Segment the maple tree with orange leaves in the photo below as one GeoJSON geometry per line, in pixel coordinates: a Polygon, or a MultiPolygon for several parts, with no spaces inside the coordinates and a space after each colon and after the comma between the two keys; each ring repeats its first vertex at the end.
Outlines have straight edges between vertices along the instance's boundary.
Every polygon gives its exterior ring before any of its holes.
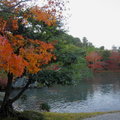
{"type": "Polygon", "coordinates": [[[94,71],[98,69],[102,69],[104,67],[102,66],[103,64],[102,60],[101,62],[102,58],[102,57],[98,52],[94,51],[90,53],[86,56],[87,64],[88,62],[88,67],[92,69],[94,71]]]}
{"type": "Polygon", "coordinates": [[[64,6],[62,1],[58,0],[48,0],[45,5],[41,7],[40,6],[36,6],[26,7],[29,5],[26,3],[32,0],[1,0],[0,3],[0,55],[0,71],[4,71],[6,73],[8,80],[2,83],[8,83],[5,87],[5,94],[0,110],[0,116],[9,116],[14,115],[14,110],[12,106],[13,102],[15,102],[23,93],[28,87],[31,82],[32,77],[31,79],[32,74],[35,74],[42,69],[42,66],[49,63],[52,59],[56,59],[55,55],[53,53],[54,49],[55,49],[52,43],[47,43],[39,40],[28,38],[30,37],[19,33],[20,25],[24,25],[26,27],[30,25],[29,19],[33,19],[37,22],[42,22],[48,26],[55,26],[57,21],[61,20],[62,18],[62,7],[64,6]],[[23,77],[21,76],[25,75],[28,77],[28,81],[24,87],[14,98],[10,98],[11,93],[12,89],[12,82],[18,77],[23,77]]]}

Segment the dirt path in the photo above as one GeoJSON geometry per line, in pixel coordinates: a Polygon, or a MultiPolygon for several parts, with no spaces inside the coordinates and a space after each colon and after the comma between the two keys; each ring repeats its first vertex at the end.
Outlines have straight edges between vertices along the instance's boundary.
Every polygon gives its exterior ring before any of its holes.
{"type": "Polygon", "coordinates": [[[120,112],[116,113],[112,113],[101,115],[99,115],[95,117],[84,119],[85,120],[120,120],[120,112]]]}

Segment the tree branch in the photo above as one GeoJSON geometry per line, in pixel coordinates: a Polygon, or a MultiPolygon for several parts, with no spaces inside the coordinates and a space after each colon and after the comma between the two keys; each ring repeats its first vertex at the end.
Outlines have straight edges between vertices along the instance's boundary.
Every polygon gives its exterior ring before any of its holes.
{"type": "Polygon", "coordinates": [[[26,84],[23,88],[14,98],[10,100],[11,102],[12,103],[16,101],[18,98],[19,100],[19,98],[29,86],[31,84],[31,80],[29,78],[26,84]]]}
{"type": "Polygon", "coordinates": [[[21,0],[20,2],[16,3],[16,5],[10,7],[9,10],[14,8],[20,4],[24,2],[31,1],[29,0],[21,0]]]}
{"type": "Polygon", "coordinates": [[[31,0],[22,0],[20,1],[14,5],[10,7],[3,10],[2,12],[12,13],[11,12],[12,8],[13,9],[17,6],[24,2],[27,2],[31,0]]]}

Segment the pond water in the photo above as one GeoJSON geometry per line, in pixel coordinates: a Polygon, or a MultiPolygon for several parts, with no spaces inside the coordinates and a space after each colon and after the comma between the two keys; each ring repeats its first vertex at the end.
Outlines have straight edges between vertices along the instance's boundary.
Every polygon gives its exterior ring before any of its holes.
{"type": "Polygon", "coordinates": [[[25,110],[39,110],[40,103],[43,101],[48,103],[51,107],[51,112],[71,113],[86,112],[90,112],[107,111],[120,110],[120,73],[99,73],[95,74],[93,79],[91,80],[87,80],[81,81],[78,85],[72,86],[74,85],[68,86],[57,86],[59,85],[50,88],[34,89],[30,89],[25,92],[25,94],[27,97],[27,99],[22,99],[18,100],[15,104],[16,107],[25,110]]]}

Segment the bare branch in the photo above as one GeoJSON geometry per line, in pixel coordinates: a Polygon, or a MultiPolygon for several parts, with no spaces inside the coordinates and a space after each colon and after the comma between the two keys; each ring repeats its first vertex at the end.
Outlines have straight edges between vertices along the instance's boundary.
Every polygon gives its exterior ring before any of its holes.
{"type": "Polygon", "coordinates": [[[31,0],[23,0],[19,1],[18,3],[15,3],[17,4],[9,8],[9,10],[14,8],[24,2],[27,2],[31,0]]]}
{"type": "MultiPolygon", "coordinates": [[[[18,6],[22,3],[27,2],[32,0],[22,0],[20,1],[14,5],[10,7],[3,10],[1,11],[4,12],[11,13],[11,10],[18,6]]],[[[5,6],[5,5],[4,4],[4,6],[5,6]]]]}

